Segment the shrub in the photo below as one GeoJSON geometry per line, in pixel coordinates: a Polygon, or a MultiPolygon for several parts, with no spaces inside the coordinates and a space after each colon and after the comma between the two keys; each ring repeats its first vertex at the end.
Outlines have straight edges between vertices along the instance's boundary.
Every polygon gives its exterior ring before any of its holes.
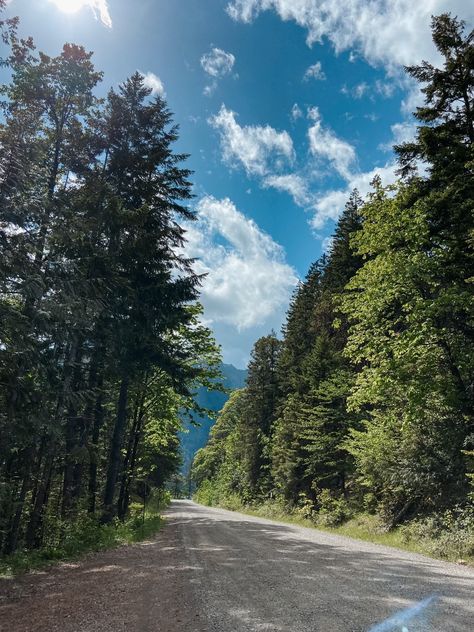
{"type": "Polygon", "coordinates": [[[452,559],[467,559],[474,558],[474,506],[460,507],[412,521],[399,528],[405,542],[422,542],[424,546],[432,555],[452,559]]]}
{"type": "Polygon", "coordinates": [[[334,496],[329,489],[323,489],[318,497],[320,508],[317,515],[317,520],[321,525],[330,527],[337,526],[348,520],[351,517],[352,513],[346,500],[342,495],[334,496]]]}

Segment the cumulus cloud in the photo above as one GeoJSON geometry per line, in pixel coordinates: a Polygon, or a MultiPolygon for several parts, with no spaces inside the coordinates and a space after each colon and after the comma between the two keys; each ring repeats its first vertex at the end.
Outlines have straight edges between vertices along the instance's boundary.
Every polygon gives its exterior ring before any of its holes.
{"type": "Polygon", "coordinates": [[[386,143],[382,143],[379,148],[385,151],[391,151],[394,145],[402,144],[411,140],[415,137],[417,129],[417,122],[414,120],[410,120],[397,123],[391,126],[392,137],[390,141],[386,143]]]}
{"type": "Polygon", "coordinates": [[[392,97],[396,89],[396,85],[392,82],[377,80],[375,83],[375,91],[384,98],[388,98],[392,97]]]}
{"type": "Polygon", "coordinates": [[[112,28],[112,20],[111,18],[107,0],[76,0],[70,8],[65,8],[64,0],[49,0],[61,10],[73,11],[82,9],[84,7],[89,7],[92,11],[96,19],[100,20],[105,27],[112,28]]]}
{"type": "Polygon", "coordinates": [[[216,90],[218,85],[216,79],[209,84],[204,87],[203,92],[204,96],[205,96],[209,97],[213,95],[216,90]]]}
{"type": "Polygon", "coordinates": [[[211,77],[218,78],[222,77],[231,73],[235,62],[235,56],[231,53],[225,51],[219,48],[213,47],[211,51],[203,55],[200,60],[201,65],[205,72],[211,76],[211,77]]]}
{"type": "Polygon", "coordinates": [[[310,223],[314,230],[321,230],[328,220],[337,220],[345,204],[354,188],[358,189],[363,198],[372,189],[370,184],[376,175],[380,175],[383,185],[388,185],[394,183],[397,178],[395,172],[398,167],[395,162],[390,162],[383,166],[374,168],[370,171],[350,174],[345,187],[337,190],[333,190],[325,193],[317,200],[313,207],[314,213],[310,223]]]}
{"type": "Polygon", "coordinates": [[[390,72],[398,73],[401,66],[416,63],[423,59],[433,62],[438,62],[438,54],[431,40],[430,25],[431,15],[449,12],[462,16],[470,22],[474,21],[474,5],[468,3],[464,0],[426,0],[415,3],[411,0],[317,0],[231,0],[226,8],[232,19],[250,23],[263,11],[273,10],[285,21],[293,21],[306,30],[308,46],[326,37],[330,41],[337,52],[354,49],[373,65],[382,65],[390,72]]]}
{"type": "Polygon", "coordinates": [[[210,83],[204,87],[203,94],[209,97],[216,91],[218,84],[218,80],[232,72],[235,62],[235,57],[233,54],[216,47],[214,47],[207,53],[202,56],[200,60],[200,63],[203,69],[212,79],[210,83]]]}
{"type": "Polygon", "coordinates": [[[309,148],[312,155],[321,160],[325,160],[329,162],[339,175],[346,179],[351,178],[352,169],[356,159],[356,153],[354,147],[350,144],[337,136],[333,131],[328,128],[324,128],[317,108],[311,108],[308,113],[309,117],[313,122],[308,131],[309,148]]]}
{"type": "Polygon", "coordinates": [[[410,79],[405,82],[405,88],[406,92],[405,96],[402,101],[401,106],[401,110],[404,115],[410,115],[414,113],[418,107],[423,105],[425,96],[424,95],[419,88],[419,84],[410,79]]]}
{"type": "MultiPolygon", "coordinates": [[[[313,107],[308,109],[308,119],[314,121],[308,131],[308,135],[311,153],[322,161],[328,161],[345,182],[343,187],[323,192],[312,192],[308,199],[311,199],[310,207],[313,213],[310,224],[314,230],[321,230],[327,222],[337,220],[344,206],[352,191],[357,188],[363,198],[371,189],[371,183],[376,175],[380,176],[384,185],[391,184],[397,180],[396,172],[398,165],[394,160],[366,172],[359,171],[357,167],[357,157],[354,147],[342,139],[338,138],[332,130],[323,128],[318,108],[313,107]]],[[[393,142],[398,142],[410,138],[414,128],[412,123],[403,123],[392,126],[393,142]]]]}
{"type": "Polygon", "coordinates": [[[304,80],[309,81],[310,79],[321,80],[326,80],[326,75],[322,69],[322,65],[319,61],[314,64],[308,67],[304,75],[304,80]]]}
{"type": "Polygon", "coordinates": [[[366,95],[369,90],[369,86],[366,82],[362,82],[350,88],[346,85],[342,86],[341,92],[347,96],[350,96],[355,99],[361,99],[365,95],[366,95]]]}
{"type": "Polygon", "coordinates": [[[345,83],[341,89],[341,93],[342,93],[355,99],[360,99],[368,95],[373,101],[378,95],[385,99],[391,98],[394,94],[397,88],[397,84],[393,81],[388,81],[376,80],[374,84],[370,85],[366,82],[362,82],[351,87],[348,87],[345,83]]]}
{"type": "Polygon", "coordinates": [[[222,105],[219,113],[209,119],[209,124],[219,132],[223,157],[226,162],[232,166],[239,164],[244,167],[248,175],[264,176],[271,173],[282,164],[291,163],[294,157],[294,149],[292,139],[286,131],[278,131],[268,125],[264,126],[240,126],[236,119],[236,114],[222,105]]]}
{"type": "Polygon", "coordinates": [[[327,236],[329,237],[325,237],[322,241],[322,245],[321,246],[323,253],[328,254],[330,253],[334,243],[334,237],[332,236],[327,236]]]}
{"type": "Polygon", "coordinates": [[[301,175],[295,174],[288,174],[284,175],[271,175],[266,177],[263,182],[263,186],[274,188],[279,191],[289,193],[297,205],[303,207],[309,204],[311,199],[309,194],[307,181],[301,175]]]}
{"type": "MultiPolygon", "coordinates": [[[[310,153],[318,165],[323,165],[328,175],[335,171],[345,183],[341,188],[324,191],[320,181],[316,187],[314,180],[314,165],[308,164],[307,159],[303,168],[296,166],[292,173],[281,173],[281,159],[292,164],[295,158],[292,140],[286,132],[279,132],[268,126],[241,126],[237,123],[235,113],[222,106],[220,112],[209,121],[212,126],[220,132],[223,159],[232,166],[236,164],[243,166],[249,176],[258,176],[261,186],[289,194],[296,205],[312,213],[310,224],[315,230],[321,229],[327,221],[337,219],[352,190],[357,187],[363,196],[370,190],[370,183],[376,174],[380,174],[384,183],[388,184],[395,181],[396,163],[391,163],[368,172],[359,172],[357,165],[357,157],[355,149],[350,143],[340,137],[331,129],[323,124],[318,107],[308,107],[306,116],[310,122],[307,135],[310,153]]],[[[301,109],[295,104],[297,111],[297,118],[303,116],[301,109]]],[[[402,133],[397,126],[393,126],[392,133],[402,133]]],[[[405,134],[410,133],[407,127],[405,134]]],[[[322,177],[319,171],[318,178],[322,177]]]]}
{"type": "Polygon", "coordinates": [[[144,78],[144,85],[148,88],[152,90],[153,95],[165,96],[165,92],[163,84],[161,80],[157,75],[152,72],[147,72],[145,73],[140,71],[140,73],[144,78]]]}
{"type": "Polygon", "coordinates": [[[186,255],[197,259],[195,266],[196,272],[208,274],[203,283],[201,299],[205,308],[206,317],[212,325],[223,324],[240,331],[263,325],[275,326],[275,314],[280,325],[283,312],[288,303],[289,297],[297,281],[296,272],[286,263],[284,249],[257,226],[255,222],[239,211],[230,199],[218,199],[207,195],[199,201],[196,209],[198,221],[188,227],[186,255]]]}

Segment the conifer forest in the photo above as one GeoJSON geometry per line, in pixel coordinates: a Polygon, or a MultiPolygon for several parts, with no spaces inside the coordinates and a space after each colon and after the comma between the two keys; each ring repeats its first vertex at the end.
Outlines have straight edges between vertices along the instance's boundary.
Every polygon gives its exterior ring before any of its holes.
{"type": "Polygon", "coordinates": [[[20,36],[19,18],[6,18],[7,0],[0,0],[1,66],[10,79],[1,87],[0,146],[0,558],[40,551],[64,551],[142,519],[142,506],[161,508],[171,493],[192,494],[197,503],[245,511],[277,511],[331,529],[367,515],[384,533],[403,527],[417,537],[439,538],[443,549],[458,537],[458,557],[474,559],[474,34],[459,17],[444,12],[431,18],[432,39],[442,62],[405,66],[406,79],[420,86],[424,102],[416,107],[413,135],[393,147],[398,161],[397,182],[386,186],[376,174],[367,196],[354,189],[342,207],[328,251],[314,262],[293,293],[282,331],[270,331],[254,343],[244,388],[233,390],[212,427],[208,443],[194,457],[190,480],[175,486],[169,481],[180,479],[182,426],[188,415],[204,413],[195,399],[198,389],[220,389],[221,352],[199,299],[205,276],[186,251],[187,236],[195,221],[193,177],[187,155],[175,149],[181,132],[163,94],[155,94],[138,70],[113,88],[94,61],[94,55],[78,43],[67,43],[57,53],[40,51],[32,38],[20,36]]]}
{"type": "Polygon", "coordinates": [[[293,294],[281,337],[273,332],[256,341],[248,369],[247,387],[232,394],[212,431],[209,444],[196,455],[193,475],[201,502],[234,507],[275,503],[325,525],[338,525],[359,513],[377,514],[387,530],[415,518],[436,517],[437,522],[455,522],[472,546],[474,462],[474,152],[474,32],[468,32],[461,21],[447,14],[432,19],[432,37],[444,63],[438,68],[426,62],[404,69],[422,88],[425,103],[416,109],[417,128],[413,138],[394,147],[398,160],[398,182],[385,188],[376,176],[366,200],[354,190],[341,213],[328,255],[316,260],[293,294]]]}

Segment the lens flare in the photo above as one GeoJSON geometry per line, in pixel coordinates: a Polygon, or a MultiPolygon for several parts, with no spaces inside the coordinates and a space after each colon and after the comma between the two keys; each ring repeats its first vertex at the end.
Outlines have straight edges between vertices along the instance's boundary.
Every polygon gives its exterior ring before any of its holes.
{"type": "Polygon", "coordinates": [[[423,600],[411,607],[398,612],[390,617],[386,620],[370,628],[369,632],[411,632],[407,625],[414,621],[424,613],[425,610],[437,600],[437,596],[432,596],[423,600]]]}

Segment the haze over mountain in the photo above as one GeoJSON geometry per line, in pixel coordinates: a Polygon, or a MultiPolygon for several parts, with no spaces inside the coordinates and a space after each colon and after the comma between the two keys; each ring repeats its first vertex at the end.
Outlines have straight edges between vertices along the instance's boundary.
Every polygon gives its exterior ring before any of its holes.
{"type": "MultiPolygon", "coordinates": [[[[184,421],[185,428],[185,432],[181,433],[181,445],[183,456],[183,471],[187,472],[190,464],[195,453],[201,448],[205,446],[208,440],[210,430],[214,423],[214,420],[207,416],[202,416],[194,415],[193,420],[200,425],[196,426],[188,420],[184,421]]],[[[230,394],[218,391],[214,391],[201,387],[198,391],[196,399],[200,407],[215,411],[220,411],[228,399],[230,394]]],[[[231,390],[239,389],[244,387],[247,374],[247,370],[239,369],[230,364],[222,364],[221,371],[224,378],[223,383],[224,387],[231,390]]]]}

